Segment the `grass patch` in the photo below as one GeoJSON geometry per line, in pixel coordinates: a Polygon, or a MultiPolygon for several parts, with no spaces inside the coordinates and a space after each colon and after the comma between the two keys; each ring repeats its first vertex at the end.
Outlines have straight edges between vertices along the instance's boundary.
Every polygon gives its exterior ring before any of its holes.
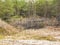
{"type": "Polygon", "coordinates": [[[4,29],[0,27],[0,39],[5,39],[3,38],[7,35],[7,31],[4,29]]]}
{"type": "Polygon", "coordinates": [[[0,35],[7,35],[8,32],[4,29],[0,27],[0,35]]]}
{"type": "Polygon", "coordinates": [[[31,37],[37,40],[47,40],[52,41],[56,41],[56,39],[52,36],[48,35],[50,36],[35,36],[37,35],[31,37]]]}
{"type": "Polygon", "coordinates": [[[19,37],[23,37],[21,39],[25,39],[25,40],[28,39],[40,40],[47,40],[52,41],[56,41],[58,40],[53,37],[54,36],[47,35],[49,36],[42,36],[33,34],[29,34],[25,33],[23,34],[19,33],[21,34],[17,34],[15,37],[20,39],[19,37]],[[25,37],[26,38],[24,38],[24,37],[25,37]]]}
{"type": "Polygon", "coordinates": [[[0,39],[4,39],[5,36],[4,35],[0,35],[0,39]]]}

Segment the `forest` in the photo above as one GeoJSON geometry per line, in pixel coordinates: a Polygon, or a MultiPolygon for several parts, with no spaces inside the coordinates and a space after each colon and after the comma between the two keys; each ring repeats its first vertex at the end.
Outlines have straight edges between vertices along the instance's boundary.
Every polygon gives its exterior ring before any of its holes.
{"type": "Polygon", "coordinates": [[[22,17],[20,16],[24,17],[33,16],[34,15],[35,17],[35,15],[43,17],[49,17],[47,18],[57,17],[55,16],[60,15],[60,4],[59,0],[39,0],[33,1],[35,0],[28,0],[30,1],[26,0],[12,0],[14,1],[10,0],[0,0],[0,18],[4,20],[7,20],[11,18],[12,17],[22,17]]]}
{"type": "MultiPolygon", "coordinates": [[[[28,39],[29,40],[33,39],[34,40],[43,40],[47,41],[45,40],[50,41],[58,41],[59,43],[59,45],[60,45],[60,0],[0,0],[0,39],[13,39],[15,40],[13,41],[18,40],[22,40],[20,39],[24,40],[28,39]]],[[[16,45],[18,44],[17,42],[16,41],[16,45]]],[[[4,45],[7,43],[2,44],[4,45]]],[[[7,45],[10,45],[12,43],[9,44],[7,45]]],[[[9,40],[7,42],[9,43],[9,40]]],[[[19,44],[19,45],[21,44],[19,42],[19,44]]],[[[41,44],[43,45],[45,43],[41,44]]],[[[54,45],[53,43],[52,45],[54,45]]],[[[2,41],[3,43],[3,40],[2,41]]],[[[50,43],[51,45],[51,42],[50,43]]]]}
{"type": "MultiPolygon", "coordinates": [[[[24,19],[24,18],[28,18],[31,17],[31,19],[28,20],[33,20],[32,17],[37,17],[33,19],[39,18],[38,17],[41,18],[43,20],[42,18],[43,18],[46,20],[50,23],[48,20],[48,19],[52,21],[52,20],[55,20],[55,23],[54,22],[53,23],[51,22],[52,24],[51,25],[56,24],[56,25],[60,25],[58,23],[60,23],[60,3],[59,0],[14,0],[12,1],[12,0],[0,0],[0,17],[3,20],[8,22],[11,23],[11,20],[13,24],[14,20],[18,20],[21,19],[21,18],[24,19]],[[19,18],[19,19],[16,18],[19,18]],[[49,18],[47,19],[47,18],[49,18]],[[12,20],[13,20],[13,21],[12,20]],[[57,21],[56,20],[57,20],[57,21]]],[[[16,21],[18,23],[19,21],[16,21]]],[[[38,21],[39,19],[37,19],[38,21]]],[[[28,22],[27,20],[26,22],[28,22]]],[[[14,25],[16,25],[15,23],[14,25]]],[[[31,22],[31,21],[30,21],[31,22]]],[[[50,24],[49,25],[50,25],[50,24]]]]}

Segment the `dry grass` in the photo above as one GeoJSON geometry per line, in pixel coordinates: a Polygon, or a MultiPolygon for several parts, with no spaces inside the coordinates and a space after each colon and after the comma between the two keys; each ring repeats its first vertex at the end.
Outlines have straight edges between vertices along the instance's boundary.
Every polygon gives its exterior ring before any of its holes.
{"type": "Polygon", "coordinates": [[[8,37],[9,36],[5,37],[8,39],[8,38],[16,40],[23,40],[21,39],[26,40],[43,40],[56,41],[60,41],[60,39],[56,39],[55,37],[59,35],[60,37],[60,32],[59,34],[60,31],[56,31],[56,33],[53,29],[53,28],[48,29],[50,28],[44,28],[42,29],[35,29],[37,30],[34,29],[24,30],[21,32],[15,35],[8,37]]]}
{"type": "MultiPolygon", "coordinates": [[[[56,36],[60,36],[60,30],[59,32],[60,28],[59,26],[59,28],[49,27],[44,27],[46,28],[38,29],[31,29],[23,30],[20,32],[11,36],[7,36],[1,35],[0,38],[1,40],[4,36],[6,39],[14,39],[23,40],[21,39],[26,40],[34,40],[32,39],[37,40],[46,40],[55,41],[60,40],[60,39],[53,38],[56,36]]],[[[7,32],[3,29],[0,28],[0,32],[2,32],[0,34],[2,34],[5,33],[3,34],[7,33],[8,35],[8,32],[7,32]]]]}

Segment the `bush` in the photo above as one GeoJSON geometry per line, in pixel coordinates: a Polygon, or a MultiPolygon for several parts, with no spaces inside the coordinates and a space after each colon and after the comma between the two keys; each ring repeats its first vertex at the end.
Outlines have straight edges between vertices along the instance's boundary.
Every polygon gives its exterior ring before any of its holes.
{"type": "MultiPolygon", "coordinates": [[[[24,27],[26,29],[36,29],[43,28],[45,26],[44,21],[45,20],[38,18],[40,19],[36,18],[25,18],[27,19],[22,19],[24,20],[20,21],[20,24],[19,22],[20,26],[24,27]]],[[[18,23],[18,22],[17,21],[17,23],[18,23]]]]}

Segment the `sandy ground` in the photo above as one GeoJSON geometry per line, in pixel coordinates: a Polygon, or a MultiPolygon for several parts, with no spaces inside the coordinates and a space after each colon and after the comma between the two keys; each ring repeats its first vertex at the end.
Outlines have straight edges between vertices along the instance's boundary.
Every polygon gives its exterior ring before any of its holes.
{"type": "Polygon", "coordinates": [[[58,28],[48,27],[46,28],[39,29],[37,30],[38,29],[33,29],[25,30],[15,35],[11,36],[6,36],[5,39],[0,40],[0,45],[60,45],[60,27],[58,28]]]}
{"type": "Polygon", "coordinates": [[[1,41],[0,39],[0,45],[60,45],[60,42],[55,41],[51,41],[41,40],[3,40],[1,41]]]}

